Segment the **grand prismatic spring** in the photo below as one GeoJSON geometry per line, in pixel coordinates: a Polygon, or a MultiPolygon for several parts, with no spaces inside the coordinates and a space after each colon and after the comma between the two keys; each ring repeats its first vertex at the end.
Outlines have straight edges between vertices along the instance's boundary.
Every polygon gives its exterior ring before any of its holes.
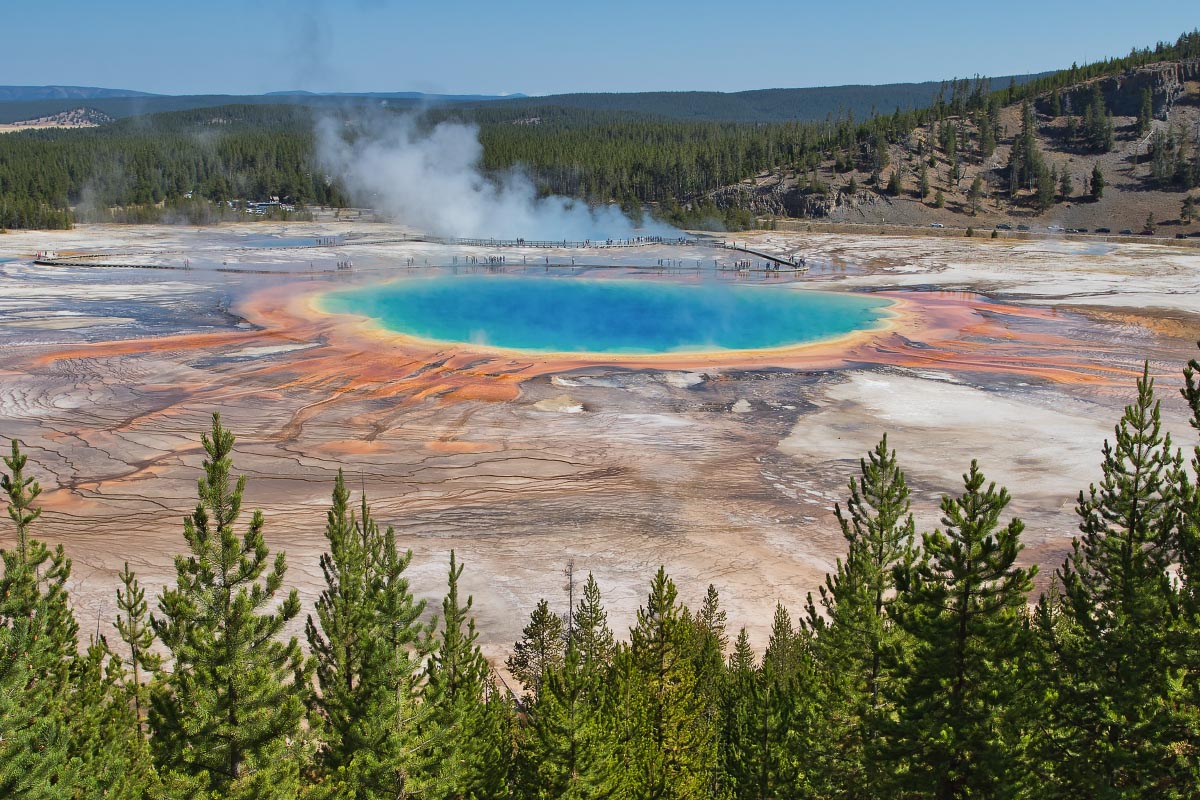
{"type": "Polygon", "coordinates": [[[1146,358],[1162,382],[1167,425],[1182,431],[1181,406],[1172,388],[1200,333],[1197,251],[1136,244],[770,233],[740,237],[756,252],[807,259],[808,273],[774,273],[758,260],[698,240],[624,248],[508,248],[423,242],[395,225],[327,222],[207,228],[81,226],[66,232],[14,232],[0,238],[0,430],[21,440],[45,489],[40,535],[66,544],[75,564],[73,594],[81,621],[112,619],[114,576],[127,560],[153,592],[170,576],[202,456],[198,438],[215,409],[238,435],[236,467],[249,477],[247,504],[265,510],[268,543],[287,552],[290,580],[310,603],[321,582],[318,559],[330,486],[339,466],[415,555],[410,575],[418,592],[436,598],[442,589],[447,550],[457,549],[491,655],[502,657],[537,599],[559,597],[565,560],[601,581],[615,628],[629,622],[650,576],[662,562],[683,586],[716,584],[732,619],[769,621],[776,601],[797,609],[845,549],[832,512],[860,458],[887,431],[915,491],[921,526],[936,526],[936,499],[957,486],[972,457],[1014,496],[1013,511],[1028,523],[1022,560],[1053,567],[1069,546],[1074,496],[1096,476],[1099,451],[1146,358]],[[743,257],[757,269],[731,269],[743,257]]]}
{"type": "Polygon", "coordinates": [[[422,339],[545,353],[651,354],[780,348],[824,340],[875,326],[888,300],[827,292],[805,292],[777,286],[722,285],[711,281],[685,285],[654,280],[622,280],[468,275],[412,279],[332,293],[319,302],[327,312],[355,314],[377,320],[384,329],[422,339]]]}

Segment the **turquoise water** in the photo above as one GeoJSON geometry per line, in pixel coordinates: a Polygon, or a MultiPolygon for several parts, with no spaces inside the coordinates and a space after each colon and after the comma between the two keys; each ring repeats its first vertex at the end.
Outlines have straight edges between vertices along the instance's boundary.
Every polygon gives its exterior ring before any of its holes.
{"type": "Polygon", "coordinates": [[[471,275],[412,279],[329,293],[321,300],[324,311],[360,315],[375,319],[387,330],[426,339],[531,351],[644,354],[720,349],[740,350],[778,347],[815,341],[875,326],[881,319],[888,300],[857,295],[807,291],[782,286],[698,285],[638,280],[471,275]]]}
{"type": "Polygon", "coordinates": [[[316,245],[317,241],[316,237],[284,236],[249,236],[240,238],[237,245],[243,247],[262,248],[303,247],[311,247],[316,245]]]}

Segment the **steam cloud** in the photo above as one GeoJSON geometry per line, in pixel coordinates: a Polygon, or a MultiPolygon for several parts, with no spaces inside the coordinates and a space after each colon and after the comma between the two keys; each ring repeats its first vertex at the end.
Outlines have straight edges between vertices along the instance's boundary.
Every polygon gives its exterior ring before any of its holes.
{"type": "Polygon", "coordinates": [[[452,122],[442,122],[427,130],[420,127],[414,115],[406,115],[368,125],[355,137],[344,136],[344,126],[329,118],[317,125],[317,156],[324,167],[341,180],[352,195],[407,224],[436,235],[473,238],[548,240],[596,240],[652,235],[678,235],[673,227],[652,223],[640,229],[616,206],[590,207],[585,203],[558,196],[538,197],[536,187],[527,176],[515,170],[496,177],[485,176],[480,168],[483,152],[475,126],[452,122]]]}

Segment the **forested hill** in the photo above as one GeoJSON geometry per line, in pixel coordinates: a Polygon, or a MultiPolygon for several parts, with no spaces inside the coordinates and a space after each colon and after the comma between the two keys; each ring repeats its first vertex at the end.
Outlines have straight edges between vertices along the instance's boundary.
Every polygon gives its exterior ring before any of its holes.
{"type": "MultiPolygon", "coordinates": [[[[819,121],[848,114],[861,120],[878,112],[889,113],[896,109],[914,109],[928,107],[944,89],[945,83],[931,82],[765,89],[729,93],[696,91],[615,93],[576,93],[497,101],[495,105],[502,107],[554,107],[606,111],[621,111],[653,115],[669,119],[696,121],[756,122],[819,121]]],[[[1053,73],[1042,73],[1034,75],[1007,76],[991,79],[991,86],[1001,88],[1013,83],[1020,86],[1053,73]]]]}
{"type": "Polygon", "coordinates": [[[93,87],[67,86],[7,86],[0,86],[0,102],[18,102],[44,100],[71,100],[128,97],[147,97],[154,96],[149,93],[130,90],[93,87]]]}

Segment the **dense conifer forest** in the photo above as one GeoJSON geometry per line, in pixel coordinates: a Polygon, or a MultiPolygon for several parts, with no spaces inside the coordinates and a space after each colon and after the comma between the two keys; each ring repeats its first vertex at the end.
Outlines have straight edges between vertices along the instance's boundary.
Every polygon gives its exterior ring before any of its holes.
{"type": "MultiPolygon", "coordinates": [[[[1052,106],[1060,92],[1081,82],[1161,61],[1200,58],[1200,33],[1192,32],[1172,43],[1133,52],[1128,56],[1065,69],[1024,83],[995,87],[987,79],[957,80],[942,86],[930,106],[856,116],[848,113],[815,122],[689,121],[654,112],[653,102],[625,110],[602,103],[557,104],[550,98],[435,107],[423,115],[423,124],[452,119],[479,125],[485,172],[526,169],[541,190],[602,203],[618,202],[635,216],[651,203],[661,216],[682,226],[713,219],[731,228],[747,227],[754,216],[737,200],[715,204],[707,195],[774,168],[809,176],[802,189],[812,194],[828,191],[817,169],[832,164],[834,175],[857,169],[876,190],[898,195],[916,182],[926,196],[929,176],[902,175],[900,165],[889,170],[890,148],[925,127],[941,158],[953,162],[990,157],[1002,135],[1000,109],[1020,102],[1052,106]]],[[[314,121],[317,115],[340,115],[352,120],[358,113],[335,104],[325,108],[275,104],[205,107],[128,118],[96,129],[27,131],[0,136],[0,228],[66,228],[76,221],[208,221],[221,218],[232,200],[261,201],[274,197],[298,205],[346,206],[354,201],[314,158],[314,121]]],[[[1043,208],[1074,191],[1042,165],[1028,125],[1012,135],[1015,155],[1006,179],[1009,196],[1043,208]]],[[[1157,180],[1187,189],[1200,184],[1200,152],[1190,152],[1191,142],[1164,138],[1152,144],[1157,180]]],[[[1103,152],[1112,147],[1111,111],[1102,98],[1088,103],[1072,141],[1086,151],[1103,152]]],[[[916,154],[937,165],[933,152],[916,154]]]]}
{"type": "Polygon", "coordinates": [[[282,631],[303,613],[283,554],[268,552],[261,512],[244,510],[246,479],[234,477],[234,437],[216,416],[202,440],[205,455],[195,511],[183,521],[175,581],[150,598],[128,566],[119,577],[115,640],[81,635],[71,606],[69,554],[36,539],[39,511],[35,469],[14,439],[0,482],[10,517],[0,576],[0,796],[8,798],[697,798],[1192,798],[1200,781],[1200,360],[1184,369],[1182,391],[1194,430],[1184,451],[1165,433],[1148,368],[1101,455],[1102,479],[1078,494],[1074,546],[1039,597],[1030,594],[1036,568],[1020,565],[1022,522],[1005,512],[1010,499],[974,462],[941,504],[941,524],[931,531],[917,530],[901,460],[884,439],[863,459],[837,512],[846,554],[803,608],[776,607],[768,642],[752,643],[738,621],[726,619],[716,587],[679,586],[660,567],[628,633],[609,625],[602,588],[589,574],[568,611],[556,597],[538,603],[505,665],[515,683],[505,683],[480,651],[472,598],[459,589],[465,566],[451,553],[440,608],[414,596],[405,574],[414,556],[338,475],[325,519],[324,588],[306,618],[304,644],[282,631]],[[684,606],[680,595],[704,597],[698,608],[684,606]]]}

